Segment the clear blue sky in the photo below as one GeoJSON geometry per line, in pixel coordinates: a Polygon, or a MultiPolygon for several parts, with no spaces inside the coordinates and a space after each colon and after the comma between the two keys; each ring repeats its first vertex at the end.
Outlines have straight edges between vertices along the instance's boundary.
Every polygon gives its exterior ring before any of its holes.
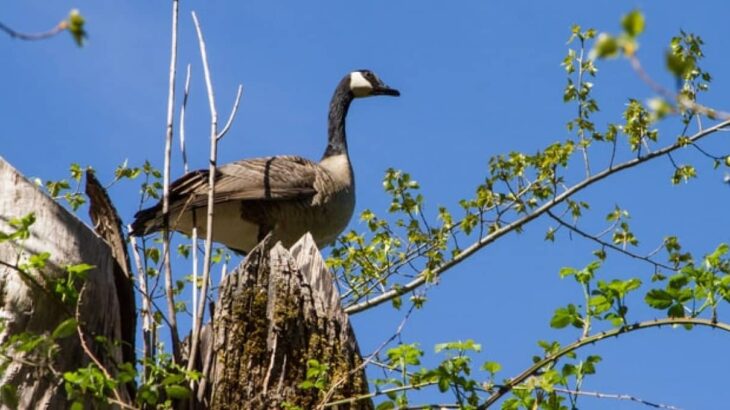
{"type": "MultiPolygon", "coordinates": [[[[182,2],[180,72],[191,61],[194,73],[187,130],[192,168],[206,165],[208,114],[190,10],[197,9],[206,35],[221,116],[225,119],[239,81],[245,88],[239,117],[220,147],[220,163],[248,157],[287,153],[318,159],[325,148],[327,103],[338,80],[351,69],[370,68],[403,94],[399,99],[356,100],[348,120],[349,145],[357,177],[358,211],[367,208],[383,214],[389,201],[381,189],[382,172],[390,166],[408,171],[421,183],[431,210],[440,204],[456,209],[457,200],[470,195],[483,177],[489,156],[518,149],[530,153],[568,136],[564,125],[575,113],[575,107],[561,103],[565,76],[561,63],[572,23],[617,32],[621,15],[637,7],[647,15],[647,32],[641,39],[640,55],[648,71],[668,87],[674,84],[663,69],[663,54],[669,39],[681,28],[698,33],[706,40],[706,66],[716,77],[705,103],[728,109],[730,61],[727,57],[729,4],[721,1],[688,2],[583,1],[344,2],[340,1],[278,2],[260,1],[182,2]]],[[[31,0],[0,5],[0,21],[20,31],[43,31],[58,22],[74,6],[88,19],[89,42],[79,50],[66,35],[43,42],[22,42],[0,35],[0,135],[3,141],[0,155],[29,176],[50,179],[65,177],[71,161],[95,167],[105,182],[125,159],[136,165],[148,158],[161,168],[165,119],[169,33],[169,2],[53,1],[31,0]]],[[[404,342],[418,341],[429,353],[438,342],[472,338],[485,346],[475,363],[496,359],[504,365],[503,377],[510,377],[529,365],[539,339],[573,341],[579,334],[572,330],[553,331],[548,324],[555,307],[581,300],[578,285],[558,277],[560,266],[582,266],[591,260],[592,245],[562,236],[556,244],[542,242],[549,220],[532,223],[522,235],[505,238],[446,275],[428,295],[429,303],[410,320],[401,336],[404,342]]],[[[583,388],[610,393],[623,393],[688,409],[723,408],[730,399],[727,383],[729,335],[706,330],[661,329],[626,336],[583,351],[601,354],[604,360],[583,388]]],[[[687,185],[670,185],[671,166],[665,159],[610,179],[579,196],[594,203],[590,216],[597,231],[604,215],[617,203],[631,211],[642,251],[649,252],[665,235],[676,234],[697,257],[730,239],[729,188],[722,183],[723,170],[714,171],[698,155],[688,152],[677,154],[680,161],[697,161],[701,178],[687,185]]],[[[595,117],[598,125],[617,121],[628,96],[644,101],[652,94],[621,59],[602,63],[594,92],[603,110],[595,117]]],[[[362,351],[369,352],[393,332],[403,314],[384,306],[353,318],[362,351]]],[[[652,268],[613,256],[603,273],[609,277],[638,276],[648,283],[652,268]]],[[[136,184],[125,184],[110,192],[123,218],[129,221],[137,206],[136,184]]],[[[584,398],[582,409],[636,409],[638,404],[584,398]]],[[[716,153],[730,154],[728,134],[718,134],[704,146],[716,153]]],[[[634,319],[657,317],[662,312],[638,311],[634,319]]],[[[173,165],[176,177],[183,173],[178,155],[173,165]]],[[[668,126],[666,137],[672,139],[679,130],[668,126]]]]}

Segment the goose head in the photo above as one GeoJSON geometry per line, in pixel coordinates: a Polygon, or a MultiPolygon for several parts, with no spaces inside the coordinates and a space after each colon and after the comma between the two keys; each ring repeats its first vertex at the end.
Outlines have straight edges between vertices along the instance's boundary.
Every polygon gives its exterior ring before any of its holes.
{"type": "Polygon", "coordinates": [[[394,96],[400,96],[400,91],[386,86],[375,73],[366,69],[351,72],[349,75],[349,88],[355,98],[359,98],[379,95],[394,96]]]}

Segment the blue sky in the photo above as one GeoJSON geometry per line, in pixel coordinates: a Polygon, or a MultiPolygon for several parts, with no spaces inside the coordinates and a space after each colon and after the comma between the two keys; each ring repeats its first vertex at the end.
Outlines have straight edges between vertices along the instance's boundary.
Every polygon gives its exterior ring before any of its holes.
{"type": "MultiPolygon", "coordinates": [[[[179,75],[188,61],[192,64],[193,81],[187,128],[191,168],[206,166],[208,114],[197,46],[189,12],[198,11],[206,36],[221,117],[226,117],[238,83],[244,83],[244,95],[236,122],[220,146],[220,163],[248,157],[288,153],[318,159],[325,148],[327,105],[335,84],[351,69],[370,68],[403,94],[400,98],[356,101],[348,118],[349,145],[357,177],[358,211],[367,208],[384,214],[389,200],[380,187],[383,173],[388,166],[406,170],[420,182],[431,210],[442,204],[452,208],[484,178],[489,156],[516,150],[532,153],[551,143],[569,137],[564,124],[575,115],[575,107],[561,102],[566,73],[560,66],[572,23],[617,33],[621,15],[637,7],[647,15],[647,32],[640,38],[642,62],[656,80],[670,87],[674,84],[662,65],[667,42],[680,28],[700,34],[706,42],[704,66],[716,76],[704,103],[727,109],[725,96],[730,92],[730,60],[726,57],[728,4],[720,1],[687,2],[579,1],[348,2],[276,2],[260,1],[182,2],[179,75]]],[[[52,26],[76,6],[88,20],[89,42],[80,50],[64,35],[42,42],[22,42],[0,35],[0,90],[2,156],[28,176],[46,179],[65,178],[71,161],[93,166],[103,180],[110,181],[115,166],[126,160],[136,165],[148,159],[161,168],[165,121],[170,9],[167,2],[54,1],[31,0],[0,5],[0,21],[20,31],[42,31],[52,26]]],[[[429,353],[438,342],[472,338],[484,345],[475,363],[493,359],[503,364],[505,378],[528,366],[540,339],[574,340],[579,335],[571,330],[554,331],[548,325],[555,307],[580,301],[580,288],[557,275],[561,266],[583,266],[591,260],[592,245],[563,235],[554,245],[541,240],[550,221],[538,220],[521,235],[509,235],[448,274],[428,293],[429,303],[411,318],[402,335],[403,342],[418,342],[429,353]]],[[[625,336],[584,351],[603,355],[597,374],[585,383],[586,390],[628,394],[688,409],[719,408],[730,399],[726,381],[728,335],[706,330],[661,329],[625,336]]],[[[713,171],[707,161],[689,151],[676,155],[683,162],[696,162],[701,178],[686,185],[672,186],[670,163],[663,159],[605,181],[578,197],[593,202],[589,225],[599,231],[604,215],[617,204],[630,210],[642,252],[649,252],[665,235],[676,234],[697,257],[730,239],[727,207],[730,191],[722,182],[723,170],[713,171]]],[[[594,91],[602,110],[594,117],[599,126],[618,121],[629,96],[644,101],[653,95],[622,59],[602,62],[594,91]]],[[[393,332],[403,314],[384,306],[352,318],[363,352],[370,352],[393,332]]],[[[647,283],[652,269],[613,255],[604,272],[612,277],[639,276],[647,283]]],[[[123,218],[129,221],[137,206],[137,184],[123,184],[110,192],[123,218]]],[[[638,404],[585,398],[582,408],[611,409],[641,408],[638,404]]],[[[727,134],[720,133],[702,146],[716,154],[730,154],[727,134]]],[[[680,131],[671,123],[660,127],[670,139],[680,131]]],[[[639,310],[636,319],[656,317],[660,312],[639,310]]],[[[183,173],[178,155],[173,162],[174,176],[183,173]]],[[[354,218],[351,228],[363,229],[354,218]]]]}

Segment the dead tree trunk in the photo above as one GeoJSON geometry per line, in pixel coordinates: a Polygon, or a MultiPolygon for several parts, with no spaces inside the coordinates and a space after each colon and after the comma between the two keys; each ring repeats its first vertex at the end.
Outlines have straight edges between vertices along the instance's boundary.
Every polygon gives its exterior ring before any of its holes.
{"type": "MultiPolygon", "coordinates": [[[[327,390],[332,389],[331,399],[355,396],[367,392],[368,387],[357,344],[347,316],[342,309],[333,276],[326,268],[319,252],[310,235],[306,235],[288,251],[278,243],[272,247],[268,238],[251,252],[244,263],[224,280],[221,286],[211,329],[201,351],[204,373],[208,376],[201,386],[199,398],[203,407],[217,409],[280,409],[286,404],[296,405],[303,409],[313,409],[323,398],[327,390]],[[300,384],[306,379],[307,363],[311,358],[329,367],[324,391],[299,388],[300,384]]],[[[372,409],[372,403],[366,400],[345,408],[372,409]]]]}
{"type": "MultiPolygon", "coordinates": [[[[89,352],[84,351],[76,331],[65,337],[54,339],[60,349],[45,359],[34,356],[34,352],[19,351],[9,341],[15,336],[23,334],[50,335],[60,323],[76,315],[91,351],[111,373],[115,373],[113,363],[122,363],[122,352],[118,345],[103,346],[93,341],[95,336],[102,336],[111,341],[122,341],[122,328],[118,295],[114,274],[126,270],[119,266],[107,244],[90,229],[0,158],[0,232],[12,232],[11,220],[34,212],[36,221],[30,228],[30,237],[22,240],[0,242],[0,344],[3,350],[2,360],[7,366],[0,374],[0,386],[9,386],[14,392],[13,397],[2,395],[0,407],[61,409],[68,406],[61,373],[81,368],[90,362],[89,352]],[[52,291],[53,282],[66,277],[65,265],[86,263],[94,266],[83,285],[78,310],[73,306],[66,306],[52,291]],[[46,267],[37,272],[24,273],[18,267],[34,256],[45,252],[50,254],[46,267]]],[[[128,391],[121,391],[120,397],[128,402],[128,391]]],[[[123,341],[133,350],[134,339],[123,341]]]]}

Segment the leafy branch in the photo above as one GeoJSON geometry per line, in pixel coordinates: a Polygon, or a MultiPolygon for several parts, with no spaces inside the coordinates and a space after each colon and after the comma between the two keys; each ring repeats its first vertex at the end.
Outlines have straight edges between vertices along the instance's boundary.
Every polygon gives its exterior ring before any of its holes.
{"type": "MultiPolygon", "coordinates": [[[[519,231],[523,226],[532,221],[586,188],[608,177],[650,161],[667,155],[686,146],[685,142],[679,141],[639,157],[617,164],[593,175],[566,189],[561,193],[525,215],[510,223],[494,229],[491,233],[462,250],[452,259],[428,271],[423,271],[413,280],[401,286],[396,287],[368,300],[348,305],[344,310],[350,314],[358,313],[391,300],[420,287],[453,268],[479,250],[505,235],[512,232],[519,231]]],[[[688,142],[696,142],[720,130],[730,127],[730,120],[726,120],[686,138],[688,142]]]]}
{"type": "Polygon", "coordinates": [[[530,367],[504,384],[481,405],[477,409],[486,409],[503,397],[518,385],[524,382],[530,377],[539,373],[545,366],[555,362],[559,359],[587,345],[593,344],[606,339],[650,328],[677,325],[703,326],[730,332],[730,324],[714,321],[709,319],[695,318],[668,318],[646,321],[624,326],[606,331],[581,339],[562,348],[553,354],[547,356],[538,361],[530,367]]]}

